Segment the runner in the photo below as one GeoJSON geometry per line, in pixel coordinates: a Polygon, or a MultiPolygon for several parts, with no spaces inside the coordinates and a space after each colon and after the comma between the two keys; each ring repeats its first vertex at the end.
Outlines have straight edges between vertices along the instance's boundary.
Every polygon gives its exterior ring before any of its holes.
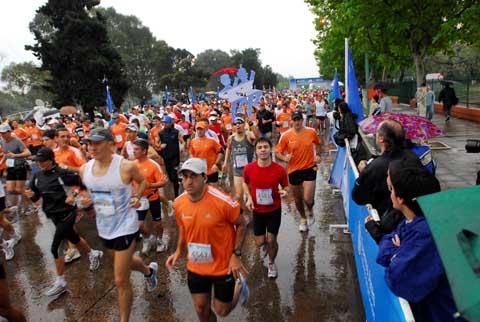
{"type": "Polygon", "coordinates": [[[173,186],[174,196],[177,197],[179,192],[178,166],[180,162],[180,142],[183,142],[183,138],[178,130],[174,128],[173,122],[173,118],[168,115],[163,118],[163,130],[159,132],[159,141],[161,149],[161,155],[164,160],[165,164],[165,168],[169,179],[173,186]]]}
{"type": "Polygon", "coordinates": [[[33,156],[34,155],[35,155],[38,150],[42,147],[42,130],[36,126],[36,121],[34,118],[30,118],[25,121],[25,127],[24,129],[27,133],[29,138],[27,142],[28,143],[28,147],[33,156]]]}
{"type": "Polygon", "coordinates": [[[140,196],[143,192],[147,184],[135,163],[127,161],[113,152],[115,145],[113,135],[107,129],[99,128],[91,131],[87,139],[89,151],[93,158],[80,169],[80,173],[87,188],[93,200],[93,204],[83,209],[90,212],[95,209],[98,232],[106,248],[113,252],[114,264],[114,280],[117,287],[121,322],[129,321],[130,312],[133,298],[133,292],[130,280],[130,274],[132,269],[143,273],[147,284],[147,291],[153,291],[157,286],[157,263],[152,262],[147,267],[138,256],[134,256],[135,246],[139,228],[137,218],[134,207],[139,207],[140,196]],[[136,195],[132,195],[132,180],[138,184],[136,195]]]}
{"type": "Polygon", "coordinates": [[[14,206],[20,207],[22,203],[22,197],[27,177],[27,165],[26,158],[30,156],[31,154],[22,141],[17,138],[12,136],[12,130],[8,124],[0,124],[0,134],[3,140],[0,140],[0,144],[5,155],[7,170],[6,184],[7,196],[10,200],[7,203],[9,207],[14,206]]]}
{"type": "Polygon", "coordinates": [[[50,297],[55,297],[65,292],[67,284],[64,277],[65,267],[65,262],[63,254],[58,252],[62,250],[61,244],[64,240],[68,240],[85,253],[89,255],[90,267],[91,272],[97,270],[100,264],[100,260],[103,255],[102,251],[91,249],[87,242],[77,234],[73,228],[76,218],[77,211],[75,204],[75,198],[79,191],[73,189],[69,194],[66,188],[71,186],[84,187],[78,174],[61,168],[56,165],[54,152],[48,148],[41,148],[36,154],[35,158],[41,170],[34,175],[29,186],[23,194],[34,202],[42,198],[42,208],[47,217],[51,219],[55,225],[56,230],[53,239],[51,249],[55,262],[57,277],[53,286],[45,294],[50,297]]]}
{"type": "Polygon", "coordinates": [[[316,126],[315,126],[318,132],[319,133],[326,130],[326,126],[325,122],[327,113],[326,108],[327,106],[325,100],[321,94],[314,102],[315,106],[315,112],[317,123],[316,121],[316,126]]]}
{"type": "Polygon", "coordinates": [[[213,183],[211,184],[217,185],[219,177],[220,165],[223,157],[221,145],[217,142],[215,140],[211,139],[205,135],[208,128],[208,124],[203,121],[196,123],[197,137],[190,141],[189,151],[190,157],[199,158],[206,160],[207,166],[207,173],[208,183],[213,183]]]}
{"type": "MultiPolygon", "coordinates": [[[[163,231],[163,227],[161,221],[161,206],[158,188],[163,187],[167,182],[166,178],[158,163],[147,157],[147,154],[149,145],[147,141],[142,139],[137,139],[134,143],[134,149],[135,161],[141,173],[147,182],[147,186],[142,195],[141,206],[137,210],[140,231],[143,237],[143,241],[142,254],[148,254],[152,246],[156,245],[156,252],[164,252],[168,247],[168,238],[162,239],[163,231]],[[145,225],[145,218],[149,210],[153,221],[153,236],[151,233],[152,229],[145,225]]],[[[137,188],[136,183],[133,188],[137,188]]]]}
{"type": "MultiPolygon", "coordinates": [[[[243,197],[243,171],[245,166],[249,163],[253,161],[254,155],[254,149],[255,135],[250,131],[245,131],[245,122],[243,118],[237,117],[235,120],[235,133],[228,137],[227,144],[226,155],[222,170],[224,173],[228,173],[228,163],[230,155],[232,156],[233,178],[235,193],[234,199],[243,207],[244,202],[243,197]]],[[[247,223],[249,220],[247,217],[247,223]]]]}
{"type": "MultiPolygon", "coordinates": [[[[18,244],[22,237],[19,231],[15,229],[11,222],[4,215],[10,211],[6,208],[5,199],[5,191],[2,183],[0,181],[0,225],[3,229],[5,235],[5,231],[9,235],[10,239],[3,238],[1,245],[3,251],[5,255],[5,260],[9,261],[13,258],[15,254],[14,250],[14,246],[18,244]]],[[[1,152],[1,146],[0,149],[1,152]]]]}
{"type": "Polygon", "coordinates": [[[246,229],[245,221],[240,214],[240,207],[238,203],[223,193],[207,184],[207,167],[204,160],[196,158],[191,158],[184,163],[181,169],[185,192],[174,201],[174,209],[179,232],[177,248],[174,254],[170,255],[166,262],[166,266],[170,269],[174,267],[185,249],[188,248],[187,268],[189,289],[193,299],[196,312],[200,321],[216,321],[216,314],[223,317],[228,315],[235,307],[241,296],[242,305],[247,301],[249,291],[244,278],[248,272],[240,260],[242,253],[241,251],[246,229]],[[212,285],[214,290],[213,313],[212,309],[212,285]]]}
{"type": "Polygon", "coordinates": [[[138,129],[137,125],[131,123],[126,126],[126,141],[121,151],[121,154],[125,159],[133,161],[135,158],[133,152],[133,143],[138,137],[138,129]]]}
{"type": "Polygon", "coordinates": [[[292,114],[293,128],[289,130],[282,135],[276,148],[276,158],[288,163],[288,172],[289,180],[295,201],[296,207],[299,212],[301,217],[299,227],[300,232],[306,232],[308,228],[314,221],[313,210],[315,190],[316,174],[317,168],[316,163],[320,163],[320,156],[321,142],[314,129],[303,126],[303,116],[301,112],[297,111],[292,114]]]}
{"type": "Polygon", "coordinates": [[[110,129],[115,139],[117,151],[121,151],[127,140],[127,136],[126,131],[127,124],[123,123],[118,113],[114,113],[112,117],[112,119],[114,122],[110,129]]]}
{"type": "Polygon", "coordinates": [[[243,180],[244,190],[247,197],[246,205],[249,210],[253,212],[253,225],[256,244],[260,251],[262,259],[268,254],[269,260],[267,277],[272,278],[277,278],[278,272],[275,261],[278,251],[277,237],[281,222],[281,198],[288,196],[288,178],[285,169],[280,165],[272,161],[272,145],[271,141],[265,138],[259,138],[255,144],[255,149],[257,158],[256,162],[249,163],[244,169],[243,180]],[[279,190],[279,185],[284,189],[279,190]]]}

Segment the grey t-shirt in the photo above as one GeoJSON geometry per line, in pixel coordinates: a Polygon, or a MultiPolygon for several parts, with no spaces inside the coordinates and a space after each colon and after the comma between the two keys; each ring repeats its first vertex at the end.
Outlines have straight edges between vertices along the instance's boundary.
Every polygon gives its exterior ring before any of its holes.
{"type": "Polygon", "coordinates": [[[392,113],[393,110],[393,106],[391,98],[388,96],[384,96],[380,101],[379,106],[381,113],[392,113]]]}
{"type": "MultiPolygon", "coordinates": [[[[13,137],[8,143],[4,140],[0,140],[0,144],[5,154],[6,153],[11,152],[15,154],[18,154],[23,152],[26,148],[22,141],[19,139],[15,137],[13,137]]],[[[19,160],[23,160],[26,158],[15,158],[15,159],[19,160]]]]}

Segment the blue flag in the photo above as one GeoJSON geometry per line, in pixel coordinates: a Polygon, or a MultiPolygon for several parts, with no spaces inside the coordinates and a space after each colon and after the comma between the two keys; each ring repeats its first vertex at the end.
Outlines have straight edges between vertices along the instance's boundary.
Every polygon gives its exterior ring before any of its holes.
{"type": "Polygon", "coordinates": [[[364,119],[363,109],[358,89],[358,85],[356,80],[354,67],[351,55],[350,48],[348,48],[347,65],[348,63],[347,78],[348,76],[347,84],[348,86],[346,94],[347,98],[347,101],[351,111],[359,117],[355,121],[358,123],[364,119]]]}
{"type": "Polygon", "coordinates": [[[342,98],[339,85],[337,71],[335,70],[334,78],[333,83],[332,91],[333,95],[333,99],[342,99],[342,98]]]}
{"type": "Polygon", "coordinates": [[[191,104],[195,104],[196,102],[195,96],[192,86],[190,86],[190,100],[191,104]]]}
{"type": "Polygon", "coordinates": [[[166,84],[165,86],[165,95],[164,97],[165,101],[165,105],[168,105],[169,101],[169,97],[168,88],[166,84]]]}
{"type": "Polygon", "coordinates": [[[106,87],[106,101],[107,109],[110,114],[113,113],[113,100],[112,100],[108,84],[106,87]]]}

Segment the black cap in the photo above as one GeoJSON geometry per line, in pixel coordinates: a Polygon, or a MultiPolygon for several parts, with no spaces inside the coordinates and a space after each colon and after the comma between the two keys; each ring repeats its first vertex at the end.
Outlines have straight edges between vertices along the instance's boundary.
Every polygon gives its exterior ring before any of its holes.
{"type": "Polygon", "coordinates": [[[91,130],[89,135],[87,138],[88,141],[96,142],[107,141],[114,141],[114,138],[112,134],[108,129],[102,128],[96,128],[92,130],[91,130]]]}
{"type": "Polygon", "coordinates": [[[292,120],[301,119],[303,119],[303,114],[299,111],[295,111],[292,115],[292,120]]]}
{"type": "Polygon", "coordinates": [[[44,147],[39,150],[38,151],[34,158],[35,161],[38,161],[43,162],[49,160],[53,161],[55,160],[55,156],[53,151],[50,148],[44,147]]]}

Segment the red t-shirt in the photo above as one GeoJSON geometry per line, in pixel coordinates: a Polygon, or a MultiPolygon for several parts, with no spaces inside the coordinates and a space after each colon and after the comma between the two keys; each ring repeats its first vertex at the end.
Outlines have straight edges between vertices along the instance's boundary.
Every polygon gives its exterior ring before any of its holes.
{"type": "Polygon", "coordinates": [[[288,186],[288,179],[286,171],[282,166],[274,162],[273,161],[269,167],[259,167],[257,161],[253,162],[248,164],[244,169],[243,179],[245,183],[249,184],[250,189],[250,193],[254,202],[254,211],[257,213],[266,213],[274,211],[281,208],[281,198],[278,191],[278,187],[279,183],[283,187],[288,186]]]}

